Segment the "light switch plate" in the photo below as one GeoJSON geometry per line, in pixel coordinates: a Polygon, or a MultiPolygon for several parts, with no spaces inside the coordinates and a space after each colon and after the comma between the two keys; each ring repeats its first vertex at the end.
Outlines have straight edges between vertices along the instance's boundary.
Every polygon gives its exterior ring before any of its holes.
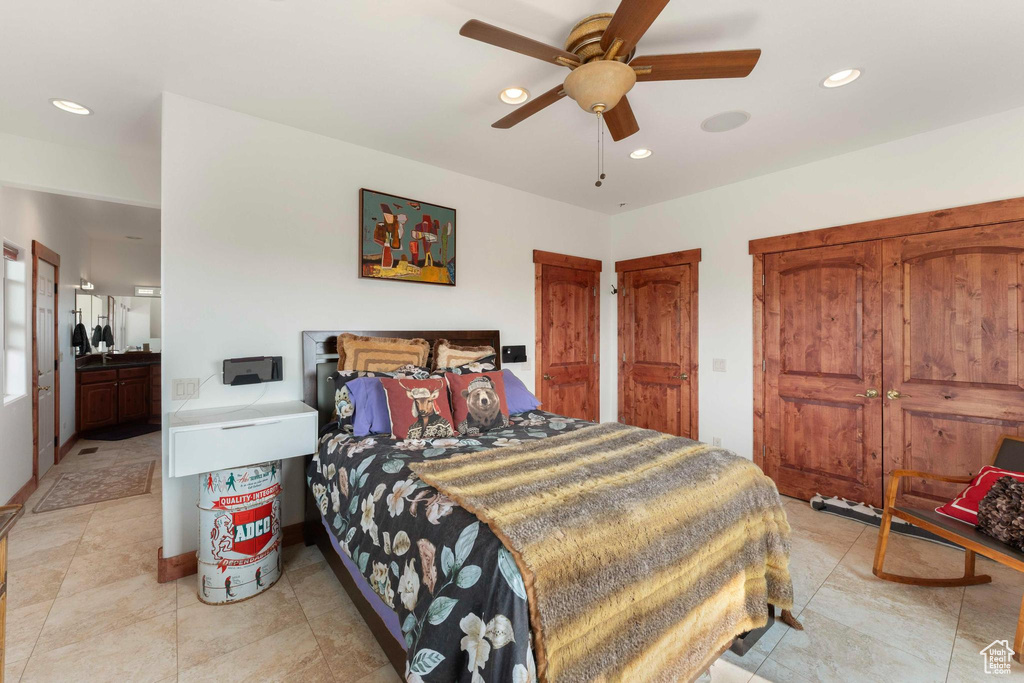
{"type": "Polygon", "coordinates": [[[726,372],[726,359],[719,358],[715,358],[713,361],[713,365],[712,370],[715,372],[726,372]]]}
{"type": "Polygon", "coordinates": [[[184,379],[174,379],[172,383],[172,400],[184,400],[198,398],[200,382],[199,378],[186,378],[184,379]]]}

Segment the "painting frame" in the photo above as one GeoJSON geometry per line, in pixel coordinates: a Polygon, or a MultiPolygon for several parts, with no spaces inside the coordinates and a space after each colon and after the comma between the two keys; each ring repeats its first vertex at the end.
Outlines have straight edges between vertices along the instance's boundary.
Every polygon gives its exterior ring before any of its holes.
{"type": "MultiPolygon", "coordinates": [[[[359,221],[357,258],[358,278],[371,280],[405,282],[455,287],[457,283],[456,271],[457,261],[457,210],[451,207],[367,188],[359,188],[359,221]],[[434,220],[433,242],[425,238],[412,238],[412,231],[421,224],[401,224],[401,230],[409,232],[398,239],[406,238],[409,242],[402,242],[399,247],[399,260],[393,262],[397,265],[402,262],[407,269],[409,261],[415,259],[414,267],[426,270],[428,259],[432,259],[433,244],[443,239],[447,224],[447,218],[443,212],[451,212],[450,231],[443,256],[445,260],[441,267],[431,265],[438,280],[416,277],[411,271],[408,275],[394,274],[374,274],[375,266],[373,261],[380,257],[383,267],[383,254],[386,249],[383,245],[381,257],[367,253],[368,235],[371,243],[382,244],[375,239],[374,227],[367,224],[367,215],[372,222],[375,217],[367,212],[368,194],[377,196],[369,201],[383,197],[391,200],[392,205],[400,202],[414,209],[421,216],[427,216],[432,209],[440,212],[445,218],[446,225],[438,225],[438,221],[434,220]],[[412,247],[422,239],[424,251],[423,260],[424,266],[420,268],[418,258],[419,246],[412,247]],[[437,273],[442,267],[445,272],[437,273]],[[409,248],[410,254],[403,253],[409,248]],[[450,246],[450,259],[447,251],[450,246]],[[448,281],[439,281],[443,277],[448,281]]],[[[381,226],[381,222],[376,222],[375,226],[381,226]]]]}

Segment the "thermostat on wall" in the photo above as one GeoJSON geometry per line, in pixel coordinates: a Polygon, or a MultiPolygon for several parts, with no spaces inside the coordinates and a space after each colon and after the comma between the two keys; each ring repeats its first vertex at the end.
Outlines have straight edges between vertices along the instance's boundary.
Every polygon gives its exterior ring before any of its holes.
{"type": "Polygon", "coordinates": [[[234,386],[282,380],[282,356],[273,357],[256,357],[229,359],[225,359],[223,363],[223,383],[234,386]]]}

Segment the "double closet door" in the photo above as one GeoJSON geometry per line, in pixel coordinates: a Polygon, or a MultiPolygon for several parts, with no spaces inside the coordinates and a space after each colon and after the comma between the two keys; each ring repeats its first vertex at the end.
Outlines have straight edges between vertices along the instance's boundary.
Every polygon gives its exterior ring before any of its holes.
{"type": "MultiPolygon", "coordinates": [[[[1023,221],[771,254],[764,257],[764,468],[783,494],[806,499],[818,493],[882,505],[884,484],[893,470],[905,469],[962,475],[989,463],[1000,435],[1024,435],[1024,238],[1023,221]]],[[[901,489],[901,501],[927,507],[954,496],[959,486],[909,478],[901,489]]]]}

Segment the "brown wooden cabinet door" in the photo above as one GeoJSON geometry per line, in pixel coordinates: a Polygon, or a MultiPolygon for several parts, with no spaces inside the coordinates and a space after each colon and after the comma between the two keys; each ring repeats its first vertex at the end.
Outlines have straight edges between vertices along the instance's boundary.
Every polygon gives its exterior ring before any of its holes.
{"type": "MultiPolygon", "coordinates": [[[[1010,223],[884,240],[883,244],[885,316],[883,399],[886,405],[886,477],[894,469],[922,470],[962,476],[989,463],[1000,435],[1024,435],[1024,223],[1010,223]]],[[[932,507],[956,494],[963,485],[909,479],[901,487],[901,499],[911,505],[932,507]]]]}
{"type": "Polygon", "coordinates": [[[882,505],[882,398],[867,398],[868,390],[880,391],[882,371],[881,246],[877,241],[772,254],[765,258],[765,469],[783,494],[808,499],[817,492],[882,505]]]}
{"type": "Polygon", "coordinates": [[[119,381],[118,402],[119,422],[123,423],[148,418],[149,412],[148,396],[149,386],[148,377],[137,377],[119,381]]]}
{"type": "Polygon", "coordinates": [[[538,262],[537,266],[538,346],[537,358],[538,368],[537,394],[544,410],[566,416],[596,421],[599,417],[599,365],[598,296],[599,272],[538,262]]]}
{"type": "Polygon", "coordinates": [[[115,381],[79,385],[80,430],[85,431],[118,423],[118,387],[115,381]]]}
{"type": "Polygon", "coordinates": [[[622,318],[619,322],[622,384],[621,421],[627,424],[685,437],[696,438],[696,425],[691,425],[691,375],[694,371],[690,345],[691,331],[691,266],[687,264],[624,272],[622,281],[623,287],[622,318]]]}

